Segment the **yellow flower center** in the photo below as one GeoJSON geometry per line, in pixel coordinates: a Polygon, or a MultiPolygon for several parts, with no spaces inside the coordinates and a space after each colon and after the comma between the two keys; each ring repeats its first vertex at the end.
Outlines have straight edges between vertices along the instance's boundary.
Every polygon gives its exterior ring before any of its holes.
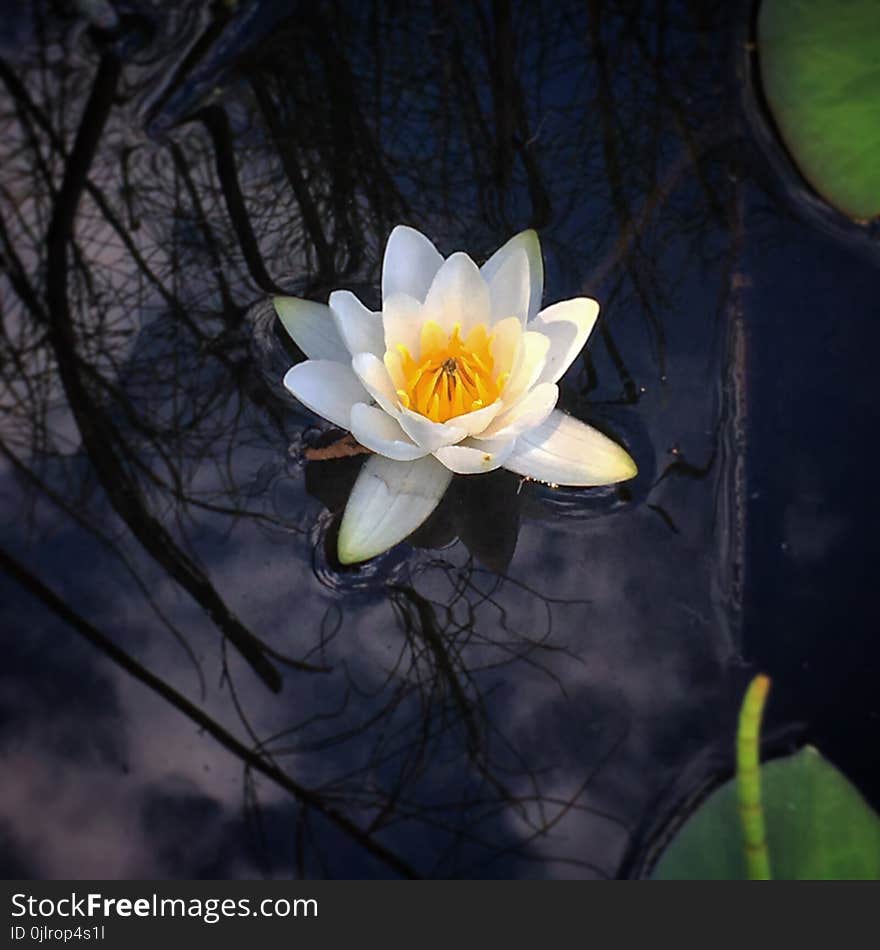
{"type": "Polygon", "coordinates": [[[460,325],[456,324],[449,336],[434,321],[426,321],[421,330],[419,355],[415,359],[404,345],[397,345],[403,376],[403,386],[396,392],[403,405],[435,422],[443,422],[460,415],[477,410],[494,402],[498,397],[508,374],[494,375],[494,361],[491,350],[492,338],[484,324],[477,325],[462,340],[460,325]]]}

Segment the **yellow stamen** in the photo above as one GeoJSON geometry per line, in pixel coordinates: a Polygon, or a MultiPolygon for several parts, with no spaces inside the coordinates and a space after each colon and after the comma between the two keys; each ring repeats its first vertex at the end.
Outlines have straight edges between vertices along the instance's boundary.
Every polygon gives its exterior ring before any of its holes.
{"type": "Polygon", "coordinates": [[[400,370],[395,379],[397,393],[402,405],[437,423],[481,408],[497,399],[507,374],[495,378],[491,346],[493,338],[484,324],[477,325],[462,340],[460,324],[456,324],[447,335],[436,322],[428,321],[421,327],[418,356],[413,358],[406,346],[399,344],[396,348],[395,361],[400,370]]]}

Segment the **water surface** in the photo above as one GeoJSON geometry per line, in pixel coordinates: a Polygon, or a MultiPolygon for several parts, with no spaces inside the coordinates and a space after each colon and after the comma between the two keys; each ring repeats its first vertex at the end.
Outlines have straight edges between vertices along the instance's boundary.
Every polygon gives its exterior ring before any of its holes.
{"type": "Polygon", "coordinates": [[[880,800],[877,615],[868,571],[876,562],[876,398],[870,361],[880,345],[877,244],[857,229],[825,227],[759,140],[760,110],[749,84],[745,13],[722,3],[372,3],[239,3],[230,9],[183,2],[160,17],[146,4],[87,5],[66,17],[41,2],[9,19],[1,50],[0,490],[2,494],[0,863],[7,877],[610,877],[638,872],[660,826],[728,768],[732,727],[743,685],[757,668],[775,679],[768,728],[779,750],[812,740],[877,804],[880,800]],[[332,556],[336,526],[359,460],[307,462],[306,449],[334,437],[280,385],[297,354],[266,303],[278,291],[320,300],[343,286],[376,307],[382,246],[397,222],[423,229],[445,254],[461,248],[482,260],[520,228],[536,227],[545,250],[545,303],[587,293],[602,302],[600,326],[564,379],[562,406],[626,444],[641,469],[636,482],[610,490],[551,490],[503,472],[459,480],[430,521],[407,543],[360,568],[342,570],[332,556]]]}

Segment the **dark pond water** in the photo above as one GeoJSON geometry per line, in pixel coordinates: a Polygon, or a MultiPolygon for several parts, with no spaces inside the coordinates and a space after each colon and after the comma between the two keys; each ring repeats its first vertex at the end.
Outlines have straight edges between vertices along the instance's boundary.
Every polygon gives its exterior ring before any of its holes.
{"type": "Polygon", "coordinates": [[[880,805],[880,644],[876,612],[878,247],[871,235],[825,216],[770,145],[747,63],[748,9],[722,2],[258,3],[155,5],[87,2],[4,6],[0,84],[2,187],[0,191],[0,481],[2,529],[0,592],[0,865],[6,877],[609,877],[639,873],[664,823],[729,768],[732,727],[743,686],[756,669],[774,677],[767,732],[777,750],[812,741],[880,805]],[[622,489],[552,491],[501,472],[461,480],[416,538],[358,569],[341,569],[332,557],[334,533],[358,460],[307,462],[303,451],[329,435],[281,387],[282,372],[300,355],[282,336],[265,301],[278,290],[320,300],[344,286],[376,306],[382,246],[397,222],[419,226],[446,253],[463,248],[481,260],[522,227],[538,228],[545,253],[547,303],[586,293],[602,301],[603,315],[589,347],[564,378],[563,406],[624,442],[641,467],[638,480],[622,489]]]}

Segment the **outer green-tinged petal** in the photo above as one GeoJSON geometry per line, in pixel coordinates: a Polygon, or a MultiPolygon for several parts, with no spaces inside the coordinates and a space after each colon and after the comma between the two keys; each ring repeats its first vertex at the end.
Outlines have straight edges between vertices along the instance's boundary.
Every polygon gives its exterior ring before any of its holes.
{"type": "Polygon", "coordinates": [[[512,439],[544,422],[556,406],[559,395],[558,387],[553,383],[539,383],[508,410],[498,417],[480,433],[474,433],[477,439],[512,439]]]}
{"type": "Polygon", "coordinates": [[[381,357],[385,349],[381,314],[372,312],[350,291],[336,291],[330,294],[329,304],[336,328],[351,357],[359,352],[369,352],[381,357]]]}
{"type": "Polygon", "coordinates": [[[489,289],[477,266],[468,255],[458,251],[447,259],[435,276],[425,300],[423,319],[434,321],[449,334],[455,325],[460,324],[463,336],[475,325],[488,322],[490,317],[489,289]]]}
{"type": "Polygon", "coordinates": [[[528,312],[528,320],[532,319],[539,313],[543,292],[544,274],[540,243],[537,233],[533,230],[526,230],[513,237],[489,258],[481,270],[485,280],[490,282],[510,254],[517,249],[525,250],[529,263],[530,287],[530,296],[528,312]]]}
{"type": "Polygon", "coordinates": [[[445,467],[458,474],[476,474],[490,472],[504,465],[514,449],[515,443],[513,438],[507,439],[477,441],[470,439],[456,445],[447,446],[437,450],[434,455],[445,467]]]}
{"type": "Polygon", "coordinates": [[[528,316],[531,289],[529,261],[525,251],[520,247],[516,247],[509,253],[488,284],[489,288],[491,311],[491,323],[495,323],[515,315],[524,325],[528,316]]]}
{"type": "Polygon", "coordinates": [[[360,444],[373,451],[388,458],[400,461],[411,461],[429,454],[427,450],[421,448],[409,439],[395,420],[381,409],[361,403],[353,405],[351,412],[351,433],[360,444]]]}
{"type": "Polygon", "coordinates": [[[366,390],[372,397],[387,413],[396,418],[400,414],[399,401],[390,376],[383,362],[371,353],[362,353],[355,356],[351,362],[352,368],[366,390]]]}
{"type": "Polygon", "coordinates": [[[546,421],[518,438],[513,452],[503,466],[516,473],[547,483],[585,487],[612,484],[633,478],[637,473],[637,467],[627,452],[613,441],[595,429],[558,410],[554,410],[546,421]]]}
{"type": "Polygon", "coordinates": [[[336,327],[329,306],[293,297],[278,296],[273,299],[273,304],[282,324],[296,344],[309,359],[318,360],[330,360],[347,363],[350,361],[350,355],[336,327]]]}
{"type": "Polygon", "coordinates": [[[393,294],[404,293],[423,302],[437,272],[443,263],[443,258],[430,240],[415,229],[401,225],[394,228],[388,240],[383,261],[382,284],[383,302],[393,294]]]}
{"type": "Polygon", "coordinates": [[[293,367],[286,373],[283,381],[286,388],[305,406],[334,424],[345,429],[349,428],[351,410],[354,404],[364,402],[368,397],[366,391],[350,367],[341,363],[323,360],[308,360],[293,367]]]}
{"type": "Polygon", "coordinates": [[[375,454],[369,458],[362,468],[349,498],[340,527],[338,541],[338,558],[345,565],[369,559],[387,550],[405,538],[424,522],[440,501],[452,477],[452,473],[431,456],[409,462],[394,461],[375,454]]]}
{"type": "Polygon", "coordinates": [[[591,298],[575,298],[554,304],[543,311],[528,325],[529,330],[544,333],[550,340],[550,345],[545,366],[538,382],[557,382],[580,353],[595,325],[599,312],[599,304],[591,298]]]}

